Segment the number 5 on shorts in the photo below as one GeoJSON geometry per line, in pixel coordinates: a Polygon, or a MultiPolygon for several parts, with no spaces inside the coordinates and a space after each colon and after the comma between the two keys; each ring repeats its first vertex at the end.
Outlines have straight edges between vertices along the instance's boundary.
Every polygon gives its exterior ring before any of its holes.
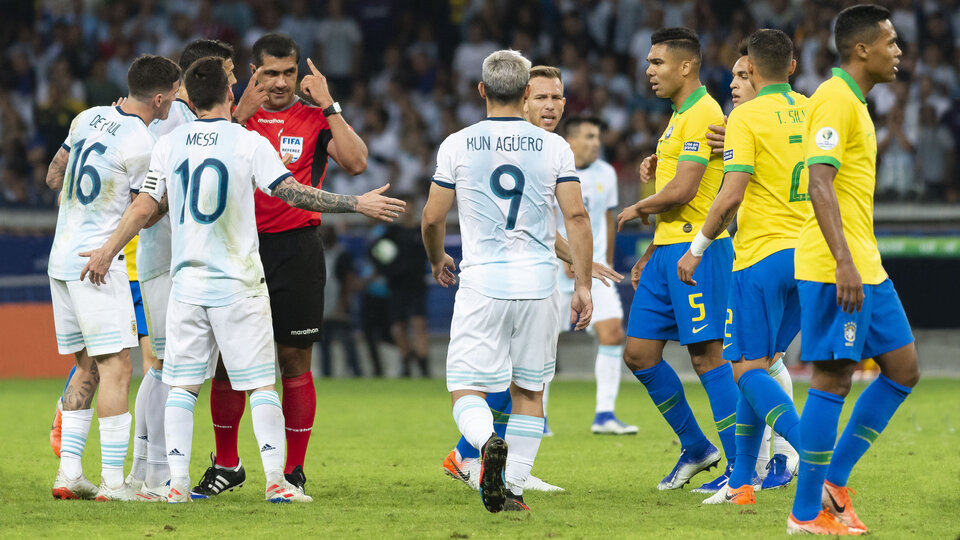
{"type": "Polygon", "coordinates": [[[695,293],[688,296],[689,303],[690,307],[699,311],[699,315],[691,319],[692,322],[696,322],[704,320],[706,315],[705,310],[705,305],[701,302],[696,301],[703,296],[703,293],[695,293]]]}

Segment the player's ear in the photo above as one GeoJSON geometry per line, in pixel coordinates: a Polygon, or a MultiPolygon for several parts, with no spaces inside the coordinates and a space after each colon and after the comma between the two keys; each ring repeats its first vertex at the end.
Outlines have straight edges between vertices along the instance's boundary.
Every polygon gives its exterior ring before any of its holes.
{"type": "Polygon", "coordinates": [[[478,91],[481,97],[485,100],[486,100],[486,96],[485,89],[483,82],[482,81],[478,83],[478,91]]]}
{"type": "Polygon", "coordinates": [[[855,45],[854,54],[862,60],[866,61],[869,53],[868,49],[870,45],[860,42],[855,45]]]}
{"type": "Polygon", "coordinates": [[[529,98],[531,90],[529,83],[528,83],[525,88],[524,95],[524,103],[529,98]]]}
{"type": "Polygon", "coordinates": [[[688,76],[691,72],[692,68],[692,60],[683,60],[680,67],[681,75],[684,77],[688,76]]]}
{"type": "Polygon", "coordinates": [[[788,77],[793,75],[796,69],[797,63],[796,59],[793,59],[788,70],[788,77]]]}
{"type": "Polygon", "coordinates": [[[748,56],[746,66],[746,70],[749,78],[755,75],[755,66],[751,59],[748,56]]]}

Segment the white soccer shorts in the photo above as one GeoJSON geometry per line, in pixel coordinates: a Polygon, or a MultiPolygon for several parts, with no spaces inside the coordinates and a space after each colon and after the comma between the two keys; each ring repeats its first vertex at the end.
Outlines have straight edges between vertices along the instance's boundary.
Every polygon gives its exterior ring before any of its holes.
{"type": "Polygon", "coordinates": [[[151,347],[156,357],[163,360],[165,355],[166,327],[166,320],[167,310],[172,284],[172,278],[168,273],[164,273],[140,284],[142,298],[151,347]]]}
{"type": "MultiPolygon", "coordinates": [[[[593,312],[590,325],[586,329],[591,334],[595,333],[594,327],[595,323],[602,321],[616,319],[622,320],[624,316],[622,304],[616,284],[611,283],[610,288],[597,279],[593,279],[591,290],[593,306],[593,312]]],[[[573,291],[564,291],[559,293],[557,307],[559,314],[560,332],[571,331],[570,316],[573,291]]]]}
{"type": "Polygon", "coordinates": [[[508,389],[511,381],[521,388],[532,391],[541,391],[545,382],[552,380],[555,369],[555,351],[558,335],[556,292],[550,297],[536,300],[510,300],[490,298],[474,290],[461,287],[456,294],[446,366],[447,387],[448,391],[473,390],[485,392],[499,392],[508,389]]]}
{"type": "Polygon", "coordinates": [[[76,353],[86,348],[89,356],[99,356],[119,353],[124,349],[138,346],[137,328],[132,296],[125,267],[115,263],[109,270],[103,285],[94,285],[88,280],[78,280],[66,281],[50,278],[50,283],[56,335],[59,353],[64,355],[76,353]]]}
{"type": "Polygon", "coordinates": [[[226,306],[218,307],[206,307],[183,303],[171,297],[169,302],[166,321],[167,331],[166,355],[163,372],[163,382],[171,386],[189,386],[201,384],[215,373],[218,353],[222,353],[223,362],[234,390],[245,391],[275,384],[276,359],[269,296],[254,296],[244,298],[226,306]]]}

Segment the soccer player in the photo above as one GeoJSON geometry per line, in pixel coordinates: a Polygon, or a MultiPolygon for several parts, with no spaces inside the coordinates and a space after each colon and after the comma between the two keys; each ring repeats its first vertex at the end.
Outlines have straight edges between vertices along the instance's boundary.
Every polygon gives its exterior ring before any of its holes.
{"type": "Polygon", "coordinates": [[[48,266],[59,353],[75,355],[77,368],[63,395],[61,461],[51,493],[58,499],[135,500],[135,491],[125,482],[123,468],[129,442],[131,418],[127,408],[131,372],[129,348],[137,345],[137,326],[124,261],[112,257],[105,262],[104,273],[110,275],[104,288],[82,279],[84,260],[80,254],[102,243],[113,232],[131,198],[131,192],[141,188],[155,140],[146,127],[155,119],[166,118],[179,86],[180,69],[172,62],[159,56],[145,55],[136,59],[128,70],[129,98],[119,107],[94,107],[79,114],[72,122],[70,132],[49,167],[46,182],[53,189],[61,189],[58,222],[48,266]],[[98,489],[83,476],[81,458],[93,415],[91,404],[96,391],[102,459],[102,479],[98,489]]]}
{"type": "Polygon", "coordinates": [[[814,362],[810,388],[800,420],[800,465],[795,500],[787,525],[787,533],[858,534],[868,531],[854,511],[847,484],[852,468],[875,441],[919,378],[918,360],[911,329],[894,287],[884,270],[873,230],[873,205],[876,176],[877,136],[864,98],[874,85],[895,80],[901,54],[888,9],[874,5],[858,5],[843,10],[836,20],[834,33],[841,64],[809,99],[803,143],[809,175],[809,193],[814,212],[801,229],[794,259],[801,307],[801,359],[814,362]],[[860,395],[844,431],[837,441],[837,424],[857,361],[872,356],[882,372],[860,395]]]}
{"type": "MultiPolygon", "coordinates": [[[[736,428],[737,455],[730,481],[704,503],[754,504],[753,478],[766,422],[797,446],[799,418],[791,397],[768,372],[777,352],[784,351],[800,329],[800,308],[793,268],[794,249],[801,226],[810,214],[803,163],[802,139],[807,98],[791,90],[788,80],[795,68],[792,40],[781,30],[759,30],[749,38],[746,66],[750,87],[756,90],[756,98],[740,103],[729,116],[726,126],[723,184],[701,228],[677,266],[679,280],[696,286],[693,276],[707,246],[737,218],[738,227],[734,242],[733,283],[728,304],[722,357],[733,362],[734,376],[740,388],[736,428]]],[[[772,488],[778,474],[771,474],[763,485],[772,488]]],[[[784,455],[780,466],[790,480],[784,455]]]]}
{"type": "MultiPolygon", "coordinates": [[[[316,412],[316,393],[310,367],[313,344],[320,339],[323,314],[325,271],[322,243],[319,238],[320,214],[293,208],[274,198],[256,192],[255,197],[260,249],[273,315],[274,336],[283,389],[283,405],[288,453],[284,471],[288,480],[301,489],[306,481],[303,464],[316,412]]],[[[311,72],[300,81],[300,90],[317,105],[309,105],[295,96],[300,50],[295,41],[283,34],[267,33],[254,43],[250,68],[257,76],[254,86],[260,89],[260,102],[249,119],[234,110],[237,121],[266,138],[280,155],[289,160],[288,168],[299,183],[319,188],[322,184],[329,157],[350,174],[358,174],[366,168],[367,147],[345,121],[328,88],[325,78],[308,59],[311,72]]],[[[201,496],[213,496],[242,484],[245,474],[237,452],[238,425],[243,413],[245,401],[243,393],[232,389],[223,369],[217,369],[211,393],[211,411],[216,439],[216,458],[193,492],[201,496]]]]}
{"type": "Polygon", "coordinates": [[[666,340],[677,340],[688,349],[691,361],[707,393],[729,467],[721,476],[693,491],[714,493],[726,482],[735,458],[734,429],[738,393],[730,364],[722,359],[722,340],[733,255],[732,244],[725,230],[705,252],[694,287],[680,282],[675,266],[701,227],[722,180],[721,156],[712,154],[705,137],[708,125],[723,125],[723,111],[699,81],[700,45],[696,33],[686,28],[660,29],[652,35],[647,74],[657,96],[672,100],[674,113],[658,143],[656,154],[643,159],[641,177],[656,177],[656,193],[625,209],[618,217],[618,227],[638,217],[647,223],[651,214],[658,214],[654,239],[633,269],[631,277],[636,289],[629,319],[624,360],[649,393],[652,400],[681,441],[681,454],[675,468],[657,485],[660,490],[682,488],[695,474],[718,465],[722,455],[701,431],[684,396],[682,384],[673,369],[661,357],[666,340]]]}
{"type": "Polygon", "coordinates": [[[587,215],[581,200],[572,151],[563,139],[523,120],[523,101],[528,93],[530,62],[515,51],[500,50],[484,59],[478,92],[487,102],[487,119],[447,137],[438,151],[438,163],[421,221],[424,241],[435,279],[444,287],[456,284],[454,260],[444,252],[445,218],[456,197],[464,252],[447,356],[447,387],[451,394],[454,418],[462,434],[481,453],[480,490],[484,506],[490,511],[530,509],[523,501],[522,491],[535,459],[543,431],[542,391],[544,381],[553,377],[553,355],[548,344],[556,343],[559,325],[555,304],[556,284],[554,200],[559,201],[569,233],[577,285],[571,306],[578,330],[588,326],[592,310],[590,286],[592,240],[587,215]],[[503,439],[494,432],[494,417],[484,398],[489,393],[510,389],[513,407],[503,439]]]}
{"type": "MultiPolygon", "coordinates": [[[[614,211],[618,205],[617,179],[616,172],[610,164],[599,158],[600,140],[600,121],[594,118],[572,118],[565,124],[565,137],[573,152],[584,204],[590,217],[593,240],[593,262],[613,266],[614,238],[614,211]]],[[[587,330],[597,338],[599,346],[595,361],[596,395],[595,417],[590,428],[594,434],[637,434],[638,427],[626,424],[615,417],[614,410],[621,377],[623,346],[625,335],[622,325],[623,309],[616,287],[592,287],[594,308],[592,320],[587,330]]],[[[558,309],[569,304],[574,288],[572,267],[564,262],[558,273],[559,302],[558,309]]],[[[561,322],[561,330],[570,329],[564,318],[561,322]]],[[[567,235],[560,219],[559,234],[567,235]]]]}
{"type": "Polygon", "coordinates": [[[172,287],[167,316],[168,339],[163,379],[171,387],[165,409],[166,446],[172,480],[166,502],[177,503],[190,501],[189,463],[191,448],[194,406],[201,383],[213,372],[219,350],[234,389],[249,392],[253,424],[266,476],[265,500],[272,502],[309,502],[313,500],[283,478],[284,449],[282,404],[274,388],[275,353],[273,344],[270,305],[258,251],[253,196],[254,187],[289,204],[314,211],[343,212],[361,211],[369,216],[391,221],[403,211],[403,202],[371,192],[356,198],[327,193],[296,182],[267,140],[230,122],[233,95],[220,58],[210,57],[197,60],[183,77],[198,120],[182,125],[159,140],[151,158],[150,171],[140,193],[109,240],[92,254],[83,274],[89,273],[94,283],[102,283],[105,270],[118,248],[155,214],[166,193],[172,210],[172,287]]]}

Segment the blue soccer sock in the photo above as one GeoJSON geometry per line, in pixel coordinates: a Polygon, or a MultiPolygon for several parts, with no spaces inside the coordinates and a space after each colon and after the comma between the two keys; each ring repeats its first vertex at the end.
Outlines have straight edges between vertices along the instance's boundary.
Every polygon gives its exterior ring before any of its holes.
{"type": "Polygon", "coordinates": [[[716,426],[728,464],[734,464],[736,459],[735,427],[736,423],[737,406],[739,399],[739,392],[733,378],[732,366],[728,361],[723,364],[701,375],[700,380],[708,396],[716,426]]]}
{"type": "Polygon", "coordinates": [[[816,518],[822,507],[822,488],[833,453],[836,439],[837,426],[843,405],[843,398],[834,394],[810,388],[800,421],[800,446],[796,448],[800,456],[796,493],[792,511],[794,518],[799,521],[809,521],[816,518]]]}
{"type": "Polygon", "coordinates": [[[735,463],[728,485],[732,488],[738,488],[752,483],[755,471],[759,450],[763,440],[764,428],[763,420],[756,413],[745,396],[741,394],[738,403],[736,417],[735,437],[737,452],[735,463]]]}
{"type": "Polygon", "coordinates": [[[892,416],[910,393],[911,389],[895,382],[881,374],[863,392],[857,400],[850,418],[836,446],[834,458],[831,462],[827,474],[827,480],[837,486],[846,486],[853,467],[870,447],[887,425],[892,416]]]}
{"type": "Polygon", "coordinates": [[[761,417],[765,423],[789,442],[795,449],[799,447],[799,429],[800,419],[793,402],[780,385],[765,369],[755,369],[746,372],[740,377],[739,386],[743,396],[748,400],[755,413],[761,417]]]}
{"type": "MultiPolygon", "coordinates": [[[[512,402],[509,390],[500,392],[490,393],[487,394],[486,401],[493,414],[494,422],[494,430],[500,438],[504,438],[508,420],[512,406],[512,402]]],[[[455,447],[460,455],[461,459],[474,459],[480,457],[479,450],[475,448],[462,436],[455,447]]]]}
{"type": "Polygon", "coordinates": [[[680,439],[682,448],[687,450],[694,454],[700,454],[711,444],[702,432],[685,398],[682,384],[675,371],[664,361],[662,360],[652,367],[644,370],[638,370],[633,372],[635,376],[646,388],[652,400],[660,412],[680,439]]]}

